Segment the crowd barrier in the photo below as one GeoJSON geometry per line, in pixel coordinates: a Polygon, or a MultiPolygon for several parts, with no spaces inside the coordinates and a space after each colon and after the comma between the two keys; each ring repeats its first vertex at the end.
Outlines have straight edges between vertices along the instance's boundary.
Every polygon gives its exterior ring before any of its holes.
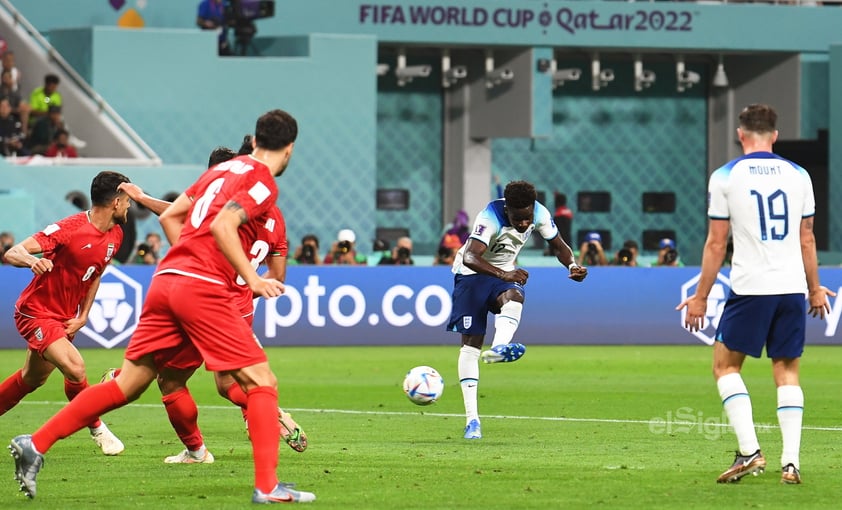
{"type": "MultiPolygon", "coordinates": [[[[451,307],[452,275],[447,267],[355,267],[290,266],[285,295],[271,300],[256,299],[254,332],[264,346],[391,345],[458,344],[459,335],[445,330],[451,307]]],[[[516,340],[526,344],[681,345],[710,344],[729,288],[728,268],[722,270],[710,295],[706,328],[694,334],[683,328],[682,313],[675,310],[676,305],[695,291],[700,268],[645,268],[593,267],[583,284],[570,281],[563,266],[530,268],[526,291],[526,303],[516,340]]],[[[80,347],[125,347],[138,321],[143,298],[155,268],[148,266],[108,266],[86,325],[77,335],[74,343],[80,347]]],[[[33,275],[30,271],[2,265],[0,269],[0,348],[21,348],[25,345],[14,327],[13,313],[16,300],[33,275]]],[[[832,344],[838,341],[837,328],[842,308],[842,296],[831,299],[832,311],[825,321],[808,317],[808,344],[832,344]]],[[[821,268],[822,284],[842,295],[842,268],[821,268]]],[[[489,321],[488,343],[493,333],[493,320],[489,321]]]]}

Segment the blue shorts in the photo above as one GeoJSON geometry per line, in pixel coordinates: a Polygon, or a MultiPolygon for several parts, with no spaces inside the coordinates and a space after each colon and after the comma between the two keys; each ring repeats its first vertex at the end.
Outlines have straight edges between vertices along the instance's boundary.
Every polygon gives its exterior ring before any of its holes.
{"type": "Polygon", "coordinates": [[[731,292],[726,302],[716,333],[715,340],[723,343],[731,350],[741,352],[756,358],[760,358],[764,345],[768,358],[798,358],[802,355],[805,343],[806,317],[806,303],[804,294],[761,295],[757,296],[741,296],[731,292]]]}
{"type": "Polygon", "coordinates": [[[447,330],[468,335],[484,335],[486,331],[488,313],[499,313],[499,307],[497,301],[498,296],[510,289],[515,289],[525,296],[524,288],[519,284],[504,281],[496,277],[478,274],[470,275],[455,275],[452,297],[452,309],[450,318],[447,325],[447,330]]]}

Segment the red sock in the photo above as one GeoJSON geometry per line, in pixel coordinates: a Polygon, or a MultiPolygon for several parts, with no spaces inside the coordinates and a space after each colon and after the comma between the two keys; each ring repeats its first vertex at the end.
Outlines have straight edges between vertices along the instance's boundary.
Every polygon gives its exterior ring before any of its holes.
{"type": "Polygon", "coordinates": [[[198,410],[195,401],[186,387],[167,395],[162,396],[162,402],[164,403],[170,422],[178,436],[187,449],[191,451],[196,451],[204,444],[203,437],[197,423],[198,417],[198,410]]]}
{"type": "Polygon", "coordinates": [[[233,403],[241,408],[244,421],[248,420],[247,405],[247,395],[241,388],[237,382],[228,387],[227,393],[228,399],[233,403]]]}
{"type": "Polygon", "coordinates": [[[278,482],[276,470],[278,464],[280,428],[277,395],[277,391],[271,387],[258,387],[248,391],[249,427],[249,435],[252,443],[255,474],[255,487],[266,493],[270,492],[274,489],[278,482]]]}
{"type": "Polygon", "coordinates": [[[24,381],[22,377],[22,370],[18,370],[4,381],[0,385],[0,416],[1,416],[18,404],[21,399],[28,394],[34,391],[37,388],[28,386],[24,381]]]}
{"type": "MultiPolygon", "coordinates": [[[[81,392],[88,387],[87,378],[80,382],[73,382],[65,378],[64,383],[64,389],[66,397],[69,401],[74,399],[81,392]]],[[[100,426],[102,423],[98,416],[95,421],[88,425],[93,428],[100,426]]]]}
{"type": "Polygon", "coordinates": [[[59,440],[67,437],[85,427],[99,416],[119,407],[126,405],[128,401],[114,380],[92,386],[82,392],[60,411],[51,418],[32,435],[33,444],[40,453],[44,454],[59,440]]]}

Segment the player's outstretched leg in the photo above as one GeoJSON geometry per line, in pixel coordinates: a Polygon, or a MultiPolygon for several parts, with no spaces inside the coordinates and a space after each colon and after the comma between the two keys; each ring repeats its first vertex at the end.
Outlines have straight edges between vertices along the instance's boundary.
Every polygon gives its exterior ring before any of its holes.
{"type": "Polygon", "coordinates": [[[32,435],[21,435],[12,439],[8,447],[15,462],[15,478],[19,483],[21,491],[29,498],[34,498],[36,494],[36,479],[37,475],[44,463],[44,457],[35,448],[32,443],[32,435]]]}
{"type": "Polygon", "coordinates": [[[737,450],[734,462],[731,467],[720,475],[717,480],[717,483],[728,483],[739,482],[741,478],[749,474],[756,476],[764,472],[766,465],[766,460],[759,449],[753,453],[748,455],[743,455],[737,450]]]}
{"type": "Polygon", "coordinates": [[[483,361],[487,363],[513,362],[518,360],[524,355],[526,348],[522,343],[511,343],[495,346],[490,349],[483,352],[481,356],[483,361]]]}
{"type": "Polygon", "coordinates": [[[285,503],[303,503],[315,501],[316,497],[313,493],[309,492],[293,490],[289,485],[280,481],[270,493],[264,493],[258,489],[254,490],[252,501],[254,503],[262,504],[285,503]]]}

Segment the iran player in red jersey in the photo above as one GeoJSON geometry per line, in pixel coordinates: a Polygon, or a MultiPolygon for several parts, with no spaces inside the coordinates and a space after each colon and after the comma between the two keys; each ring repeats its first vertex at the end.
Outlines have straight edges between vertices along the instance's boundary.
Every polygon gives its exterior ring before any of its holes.
{"type": "MultiPolygon", "coordinates": [[[[16,304],[14,317],[17,329],[29,345],[23,367],[0,384],[0,416],[11,409],[25,396],[44,384],[56,367],[63,374],[65,394],[70,401],[88,386],[83,358],[72,342],[77,331],[85,325],[105,268],[119,249],[123,238],[122,224],[126,222],[130,201],[128,195],[118,189],[119,184],[130,181],[127,177],[115,172],[106,171],[98,174],[91,183],[92,209],[64,218],[29,237],[5,252],[5,260],[14,266],[30,268],[35,276],[21,294],[16,304]]],[[[118,455],[125,447],[96,415],[84,424],[89,427],[94,440],[105,455],[118,455]]]]}
{"type": "Polygon", "coordinates": [[[281,110],[271,110],[258,119],[255,131],[255,150],[251,155],[234,158],[207,171],[161,215],[160,220],[166,231],[171,212],[189,205],[186,218],[180,236],[160,263],[148,291],[139,323],[127,349],[120,375],[114,380],[88,388],[32,435],[16,436],[10,445],[16,464],[16,478],[27,495],[35,497],[37,474],[43,464],[43,456],[54,443],[80,429],[91,418],[122,406],[138,398],[159,373],[159,369],[171,356],[194,349],[204,360],[208,370],[230,374],[247,394],[250,438],[253,446],[254,478],[253,503],[309,502],[316,499],[313,493],[294,490],[278,482],[277,470],[280,429],[277,402],[277,380],[260,345],[254,341],[252,330],[236,308],[231,306],[239,293],[232,267],[256,297],[272,298],[282,294],[284,284],[274,279],[262,278],[251,264],[239,236],[239,229],[256,221],[274,206],[278,191],[273,178],[281,175],[288,165],[297,135],[297,123],[293,117],[281,110]]]}

